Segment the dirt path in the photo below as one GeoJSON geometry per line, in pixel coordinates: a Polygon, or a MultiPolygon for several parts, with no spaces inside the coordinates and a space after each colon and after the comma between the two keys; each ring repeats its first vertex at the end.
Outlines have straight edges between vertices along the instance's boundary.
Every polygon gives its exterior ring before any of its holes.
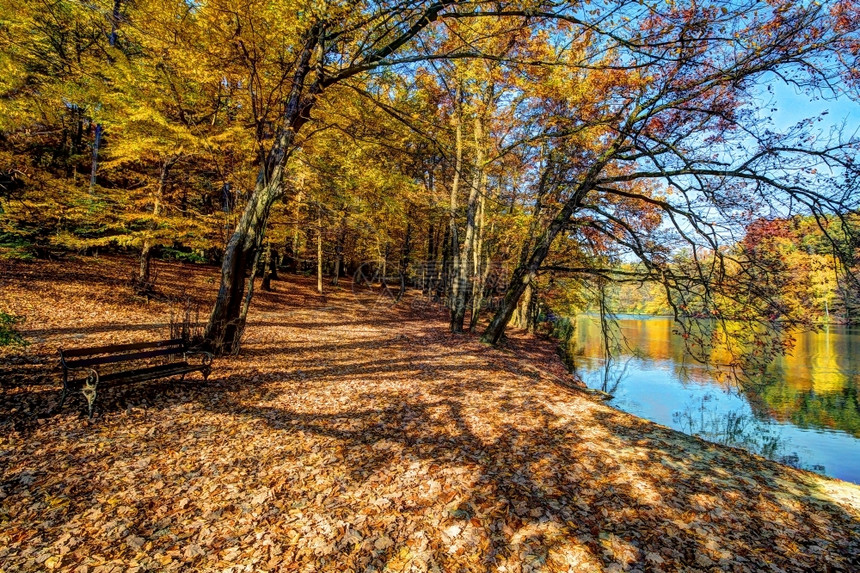
{"type": "MultiPolygon", "coordinates": [[[[517,336],[506,350],[489,350],[471,337],[451,337],[436,315],[403,307],[373,312],[358,304],[347,288],[320,299],[303,278],[275,282],[276,293],[262,293],[256,300],[242,357],[218,361],[210,381],[160,382],[108,391],[94,423],[84,420],[80,400],[53,417],[38,418],[59,395],[51,365],[56,347],[165,337],[171,305],[130,298],[122,284],[126,259],[3,266],[0,282],[0,309],[27,316],[26,335],[35,342],[20,355],[0,355],[0,571],[68,570],[341,571],[860,571],[860,487],[796,470],[738,451],[708,444],[604,406],[559,382],[565,374],[548,345],[517,336]]],[[[189,283],[185,297],[204,306],[212,290],[213,270],[161,264],[161,284],[189,283]]]]}

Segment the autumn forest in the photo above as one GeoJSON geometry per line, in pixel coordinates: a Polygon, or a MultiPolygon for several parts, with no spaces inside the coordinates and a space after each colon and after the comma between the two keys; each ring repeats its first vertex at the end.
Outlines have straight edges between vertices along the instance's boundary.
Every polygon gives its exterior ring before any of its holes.
{"type": "MultiPolygon", "coordinates": [[[[860,104],[860,6],[854,0],[558,1],[355,0],[0,0],[0,467],[0,570],[499,571],[850,571],[860,564],[860,487],[673,431],[604,405],[607,394],[587,388],[572,372],[577,314],[596,315],[606,367],[614,351],[611,321],[623,313],[668,316],[689,360],[716,366],[731,392],[750,392],[776,358],[790,355],[799,332],[860,323],[860,132],[845,111],[860,104]],[[785,93],[809,101],[809,109],[785,109],[785,93]]],[[[858,420],[857,373],[835,399],[858,420]]]]}

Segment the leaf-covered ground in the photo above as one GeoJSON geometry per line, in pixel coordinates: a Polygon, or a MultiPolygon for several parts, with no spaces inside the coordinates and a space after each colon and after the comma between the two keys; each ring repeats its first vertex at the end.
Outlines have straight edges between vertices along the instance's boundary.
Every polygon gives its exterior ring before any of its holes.
{"type": "MultiPolygon", "coordinates": [[[[288,276],[275,283],[276,293],[257,293],[242,356],[217,361],[208,383],[195,374],[184,382],[164,381],[106,390],[94,421],[87,422],[80,397],[53,416],[45,415],[59,396],[55,348],[166,337],[172,304],[132,298],[123,282],[135,262],[113,258],[1,265],[0,310],[28,316],[21,326],[32,345],[0,354],[0,571],[630,571],[860,571],[860,487],[793,469],[739,451],[702,442],[602,405],[569,383],[549,344],[515,335],[504,350],[487,349],[472,337],[447,335],[441,314],[409,309],[370,310],[358,303],[348,287],[317,298],[309,280],[288,276]]],[[[162,264],[158,281],[169,296],[185,296],[205,306],[214,290],[215,270],[162,264]]]]}

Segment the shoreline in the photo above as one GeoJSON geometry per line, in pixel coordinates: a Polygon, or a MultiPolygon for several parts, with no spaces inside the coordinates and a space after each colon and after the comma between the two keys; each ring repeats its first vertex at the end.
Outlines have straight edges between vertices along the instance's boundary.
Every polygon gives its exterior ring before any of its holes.
{"type": "MultiPolygon", "coordinates": [[[[643,314],[628,312],[619,312],[614,315],[623,320],[624,318],[633,317],[640,319],[661,318],[674,320],[674,315],[668,314],[643,314]]],[[[860,328],[860,322],[856,322],[820,321],[816,321],[812,327],[819,327],[840,326],[850,328],[860,328]]],[[[573,317],[574,319],[578,317],[599,317],[599,313],[589,312],[582,312],[573,317]]],[[[707,317],[686,317],[695,320],[713,320],[707,317]]],[[[808,330],[803,330],[800,332],[805,332],[808,330]]]]}

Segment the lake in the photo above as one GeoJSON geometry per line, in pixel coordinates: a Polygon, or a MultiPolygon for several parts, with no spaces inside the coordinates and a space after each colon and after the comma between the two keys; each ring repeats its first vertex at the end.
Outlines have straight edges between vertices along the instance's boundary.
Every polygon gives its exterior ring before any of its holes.
{"type": "Polygon", "coordinates": [[[713,441],[743,448],[785,463],[860,484],[860,406],[857,399],[860,386],[860,327],[828,326],[823,332],[796,333],[796,343],[790,355],[779,357],[768,367],[768,383],[740,389],[717,369],[700,364],[685,354],[683,340],[673,332],[677,327],[671,318],[620,316],[618,326],[626,342],[606,367],[599,320],[597,316],[578,316],[574,352],[575,371],[589,387],[607,391],[614,395],[608,404],[644,418],[713,441]]]}

